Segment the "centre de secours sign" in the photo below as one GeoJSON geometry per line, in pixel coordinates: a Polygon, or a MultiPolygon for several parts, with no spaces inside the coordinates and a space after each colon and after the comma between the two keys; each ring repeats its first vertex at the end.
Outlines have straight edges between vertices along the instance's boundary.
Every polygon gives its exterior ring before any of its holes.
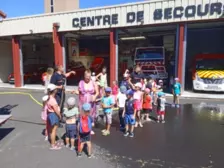
{"type": "MultiPolygon", "coordinates": [[[[167,20],[174,19],[193,18],[197,16],[200,17],[207,16],[207,15],[211,16],[215,14],[220,15],[222,15],[224,10],[224,6],[222,2],[217,2],[215,3],[211,3],[195,5],[181,6],[165,8],[155,9],[152,16],[154,21],[159,21],[164,19],[167,20]]],[[[75,28],[80,27],[86,27],[99,26],[104,25],[102,26],[109,25],[107,26],[115,25],[119,24],[119,15],[117,14],[105,14],[107,15],[87,16],[88,17],[73,18],[72,22],[72,26],[75,28]]],[[[144,9],[143,11],[131,12],[126,13],[126,24],[130,23],[143,22],[144,20],[144,9]]]]}

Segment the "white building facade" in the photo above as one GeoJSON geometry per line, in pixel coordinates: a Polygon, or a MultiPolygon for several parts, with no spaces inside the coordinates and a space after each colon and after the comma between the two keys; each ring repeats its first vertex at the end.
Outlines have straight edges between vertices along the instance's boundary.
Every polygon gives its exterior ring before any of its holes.
{"type": "MultiPolygon", "coordinates": [[[[144,27],[154,27],[164,25],[177,25],[178,42],[178,49],[177,53],[178,57],[178,76],[183,83],[184,79],[184,71],[183,67],[185,59],[187,25],[189,23],[214,22],[223,20],[224,0],[190,0],[186,1],[180,0],[152,0],[143,2],[97,8],[85,9],[75,11],[58,13],[46,14],[39,15],[5,19],[0,22],[0,38],[10,37],[12,40],[10,44],[12,47],[12,51],[5,52],[3,53],[12,54],[13,62],[13,66],[15,77],[15,86],[18,87],[22,86],[22,61],[22,54],[20,46],[21,44],[20,40],[22,36],[33,34],[40,34],[51,33],[53,37],[54,52],[56,64],[64,64],[65,59],[63,53],[64,46],[63,45],[63,34],[67,32],[80,32],[102,30],[110,30],[110,61],[114,63],[111,69],[111,81],[116,79],[118,74],[113,71],[117,70],[116,64],[117,60],[117,30],[131,27],[135,28],[144,27]]],[[[6,45],[4,44],[0,42],[0,45],[6,45]]]]}

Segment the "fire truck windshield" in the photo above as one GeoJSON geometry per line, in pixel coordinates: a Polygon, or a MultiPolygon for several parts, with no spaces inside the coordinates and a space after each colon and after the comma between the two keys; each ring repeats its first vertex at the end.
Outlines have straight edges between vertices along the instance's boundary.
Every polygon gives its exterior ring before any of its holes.
{"type": "Polygon", "coordinates": [[[197,60],[196,63],[196,69],[199,70],[223,70],[224,68],[224,59],[204,59],[200,60],[197,60]]]}
{"type": "Polygon", "coordinates": [[[157,49],[137,49],[136,54],[135,60],[136,59],[151,60],[161,60],[165,59],[163,57],[163,52],[160,48],[159,50],[157,49]]]}

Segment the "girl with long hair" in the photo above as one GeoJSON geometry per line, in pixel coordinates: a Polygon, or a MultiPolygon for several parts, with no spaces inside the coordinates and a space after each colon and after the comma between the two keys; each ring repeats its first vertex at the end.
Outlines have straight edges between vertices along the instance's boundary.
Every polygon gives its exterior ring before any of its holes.
{"type": "Polygon", "coordinates": [[[47,119],[50,125],[50,134],[51,150],[58,150],[62,148],[56,142],[56,137],[57,131],[59,124],[59,122],[61,118],[60,108],[55,98],[55,96],[57,92],[57,86],[53,84],[49,84],[48,87],[48,94],[49,98],[46,104],[47,106],[47,119]]]}
{"type": "Polygon", "coordinates": [[[44,93],[47,94],[47,88],[50,83],[51,78],[52,74],[53,76],[54,70],[53,68],[48,68],[46,74],[43,78],[45,89],[44,93]]]}

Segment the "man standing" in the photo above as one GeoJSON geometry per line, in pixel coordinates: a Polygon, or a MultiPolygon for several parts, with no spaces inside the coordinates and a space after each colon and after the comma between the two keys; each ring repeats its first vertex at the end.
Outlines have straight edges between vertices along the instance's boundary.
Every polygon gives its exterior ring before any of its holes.
{"type": "Polygon", "coordinates": [[[56,97],[55,97],[57,102],[60,107],[61,111],[61,113],[63,112],[63,108],[65,99],[65,89],[64,87],[66,78],[70,76],[72,74],[74,74],[75,76],[76,72],[75,71],[71,71],[67,73],[64,73],[64,71],[63,66],[60,65],[55,68],[55,73],[53,74],[51,78],[50,83],[55,84],[57,87],[57,92],[56,97]]]}

